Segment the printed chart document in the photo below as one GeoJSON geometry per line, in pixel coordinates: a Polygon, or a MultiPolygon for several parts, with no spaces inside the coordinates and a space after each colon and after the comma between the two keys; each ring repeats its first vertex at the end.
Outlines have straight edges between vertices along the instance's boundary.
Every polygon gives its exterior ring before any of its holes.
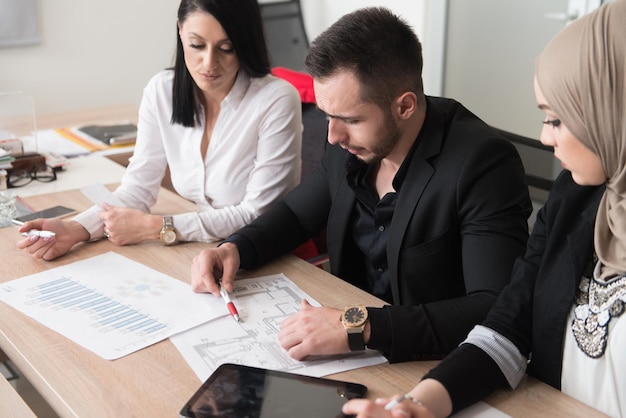
{"type": "Polygon", "coordinates": [[[307,361],[298,361],[291,358],[278,342],[278,334],[281,322],[300,309],[302,299],[306,299],[314,306],[321,305],[304,292],[283,274],[279,274],[252,279],[237,280],[230,296],[243,321],[239,324],[229,315],[209,322],[171,337],[169,337],[202,382],[221,364],[227,362],[290,372],[317,377],[386,362],[386,358],[375,351],[370,350],[333,356],[326,356],[307,361]]]}
{"type": "Polygon", "coordinates": [[[29,316],[87,349],[106,359],[112,360],[126,355],[167,338],[171,335],[229,313],[222,301],[212,295],[194,293],[187,284],[113,252],[108,253],[0,284],[0,300],[29,316]]]}

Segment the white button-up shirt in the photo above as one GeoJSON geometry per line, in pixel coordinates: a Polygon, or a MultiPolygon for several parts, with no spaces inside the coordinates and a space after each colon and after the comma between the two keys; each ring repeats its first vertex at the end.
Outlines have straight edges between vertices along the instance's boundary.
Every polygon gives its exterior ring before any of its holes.
{"type": "MultiPolygon", "coordinates": [[[[204,130],[204,119],[198,127],[186,128],[178,124],[171,124],[173,71],[165,70],[155,75],[145,88],[139,112],[137,138],[133,156],[118,188],[114,193],[126,206],[148,212],[155,203],[165,169],[169,165],[173,187],[180,196],[196,203],[199,211],[174,215],[174,225],[181,241],[216,241],[224,238],[252,221],[299,183],[301,168],[301,145],[302,127],[300,98],[295,88],[287,82],[270,75],[260,78],[250,78],[241,70],[233,87],[221,104],[221,111],[214,127],[205,158],[201,156],[200,145],[204,130]]],[[[94,239],[102,237],[102,224],[97,215],[100,207],[93,207],[73,218],[86,228],[94,239]]]]}

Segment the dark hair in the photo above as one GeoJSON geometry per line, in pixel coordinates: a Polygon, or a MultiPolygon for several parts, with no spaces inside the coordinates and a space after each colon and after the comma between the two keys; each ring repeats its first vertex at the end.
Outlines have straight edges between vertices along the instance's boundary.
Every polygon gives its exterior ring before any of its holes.
{"type": "Polygon", "coordinates": [[[317,37],[312,43],[305,60],[305,67],[312,77],[322,79],[334,75],[337,71],[346,70],[354,73],[361,87],[360,92],[361,100],[376,104],[384,109],[400,94],[407,91],[415,92],[420,103],[423,99],[422,68],[423,64],[421,45],[417,37],[408,24],[385,8],[372,7],[360,9],[344,16],[317,37]]]}
{"type": "MultiPolygon", "coordinates": [[[[189,14],[197,11],[209,13],[220,23],[231,42],[240,64],[240,68],[252,77],[262,77],[270,73],[270,63],[264,36],[263,25],[257,0],[182,0],[179,7],[177,17],[181,26],[189,14]]],[[[197,87],[186,66],[184,58],[183,46],[176,26],[177,43],[174,70],[172,123],[178,123],[186,127],[194,127],[201,119],[201,109],[197,94],[197,87]]]]}

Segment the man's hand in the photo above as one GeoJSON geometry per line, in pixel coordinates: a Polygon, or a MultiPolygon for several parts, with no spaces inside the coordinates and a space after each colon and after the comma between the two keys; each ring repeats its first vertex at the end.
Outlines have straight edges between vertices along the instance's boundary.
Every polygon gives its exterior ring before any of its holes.
{"type": "Polygon", "coordinates": [[[293,359],[300,360],[312,355],[328,355],[344,353],[349,351],[346,331],[341,321],[342,310],[325,307],[314,307],[303,299],[301,311],[284,320],[281,326],[278,338],[281,345],[293,359]]]}
{"type": "Polygon", "coordinates": [[[221,246],[204,250],[199,254],[193,258],[191,269],[191,286],[193,291],[198,292],[209,292],[220,298],[220,279],[223,287],[229,292],[233,290],[233,284],[236,272],[239,270],[240,262],[239,252],[235,244],[229,243],[224,243],[221,246]]]}

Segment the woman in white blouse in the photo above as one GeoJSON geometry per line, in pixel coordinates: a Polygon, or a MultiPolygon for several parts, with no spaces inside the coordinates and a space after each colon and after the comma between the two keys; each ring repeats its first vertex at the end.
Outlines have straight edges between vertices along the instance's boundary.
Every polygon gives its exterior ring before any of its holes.
{"type": "Polygon", "coordinates": [[[139,113],[137,138],[134,153],[120,186],[114,193],[125,207],[96,206],[68,221],[41,219],[25,223],[19,230],[42,229],[56,231],[56,238],[22,239],[17,245],[36,257],[50,260],[65,254],[77,243],[105,237],[118,246],[160,239],[165,245],[181,241],[218,241],[250,222],[299,183],[302,123],[300,97],[293,85],[270,75],[270,66],[257,0],[182,0],[179,6],[177,24],[177,51],[174,67],[156,74],[145,87],[139,113]],[[169,165],[173,187],[179,195],[197,204],[199,211],[165,216],[149,214],[155,202],[162,179],[169,165]]]}

